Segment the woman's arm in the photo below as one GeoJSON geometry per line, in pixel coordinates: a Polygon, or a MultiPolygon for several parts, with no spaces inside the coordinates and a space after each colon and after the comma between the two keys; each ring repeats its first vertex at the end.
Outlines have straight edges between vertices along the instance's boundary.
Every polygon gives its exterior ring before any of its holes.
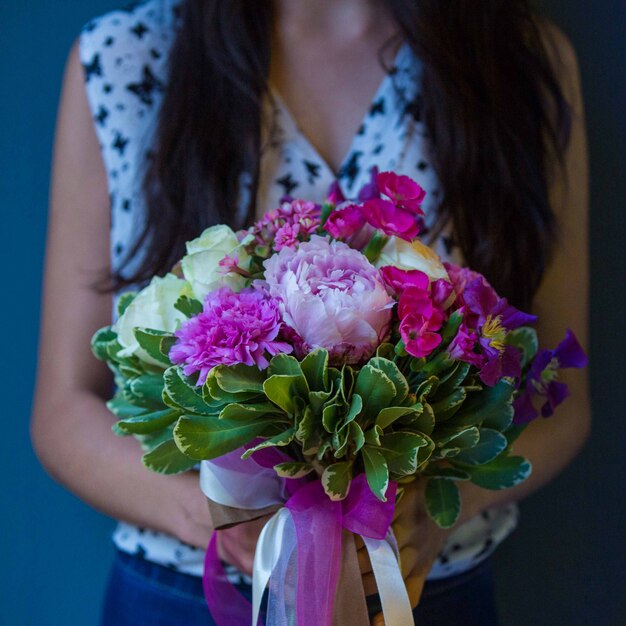
{"type": "MultiPolygon", "coordinates": [[[[550,191],[551,204],[561,226],[561,234],[552,260],[534,300],[533,312],[540,316],[537,328],[540,346],[553,349],[565,335],[566,327],[571,328],[587,352],[589,345],[588,320],[588,293],[589,271],[588,244],[588,177],[586,135],[578,65],[575,53],[567,38],[553,25],[547,23],[544,28],[548,47],[565,96],[572,108],[572,134],[565,156],[563,169],[559,169],[550,191]]],[[[550,419],[540,418],[531,423],[514,444],[514,453],[530,459],[533,468],[531,476],[515,488],[498,491],[489,491],[466,482],[459,484],[463,504],[460,523],[488,508],[523,499],[550,481],[567,466],[580,450],[589,436],[591,419],[590,397],[587,370],[569,369],[560,373],[560,379],[570,386],[571,395],[550,419]]],[[[423,499],[423,481],[416,481],[406,490],[404,499],[398,504],[394,531],[401,549],[403,572],[413,606],[418,602],[426,576],[450,531],[440,530],[425,514],[423,499]]],[[[381,614],[372,621],[374,626],[384,624],[381,614]]],[[[370,574],[365,579],[366,588],[374,585],[370,574]]],[[[363,570],[368,571],[365,555],[361,554],[363,570]]]]}
{"type": "MultiPolygon", "coordinates": [[[[572,132],[564,160],[564,169],[556,169],[556,176],[550,190],[551,205],[556,214],[561,231],[554,255],[534,300],[533,312],[539,316],[537,327],[540,346],[553,349],[564,336],[566,327],[571,328],[587,353],[589,348],[588,311],[589,276],[588,229],[588,177],[587,148],[583,106],[578,65],[575,52],[567,38],[553,25],[545,22],[544,31],[547,36],[547,45],[565,97],[572,107],[572,132]]],[[[539,418],[530,424],[514,445],[514,452],[529,459],[534,467],[531,476],[515,488],[496,492],[485,491],[475,487],[468,487],[469,515],[492,505],[522,499],[553,479],[577,454],[589,436],[591,423],[591,411],[588,369],[566,369],[559,374],[561,380],[569,385],[571,395],[552,417],[545,419],[539,418]]]]}
{"type": "Polygon", "coordinates": [[[112,304],[110,295],[97,293],[91,285],[109,265],[109,200],[104,167],[84,90],[82,69],[75,44],[68,58],[56,130],[44,283],[38,374],[31,430],[34,447],[41,462],[53,477],[89,504],[110,516],[173,534],[194,545],[206,546],[211,532],[210,520],[205,500],[198,488],[197,475],[161,476],[150,472],[142,466],[140,446],[132,437],[118,438],[111,431],[113,420],[104,402],[112,393],[112,379],[107,367],[91,355],[90,338],[94,331],[110,322],[112,304]]]}

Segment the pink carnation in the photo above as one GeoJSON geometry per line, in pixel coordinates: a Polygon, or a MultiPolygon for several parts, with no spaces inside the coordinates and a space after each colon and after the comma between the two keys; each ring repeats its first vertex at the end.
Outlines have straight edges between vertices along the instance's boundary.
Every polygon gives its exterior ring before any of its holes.
{"type": "Polygon", "coordinates": [[[265,276],[270,294],[280,301],[284,322],[295,330],[309,349],[320,347],[327,349],[334,363],[356,363],[371,356],[388,332],[394,300],[387,292],[377,269],[371,265],[364,255],[340,241],[329,242],[326,238],[314,235],[311,240],[300,244],[297,249],[284,248],[277,254],[265,261],[265,276]]]}
{"type": "Polygon", "coordinates": [[[278,303],[262,290],[248,288],[236,293],[226,287],[209,293],[205,299],[203,312],[187,321],[175,334],[178,340],[169,353],[172,363],[182,365],[184,374],[188,376],[200,372],[196,385],[203,385],[210,370],[217,365],[233,365],[242,363],[264,369],[269,365],[267,356],[273,356],[279,353],[291,353],[292,347],[288,344],[277,340],[282,324],[278,303]]]}
{"type": "Polygon", "coordinates": [[[415,238],[419,232],[418,216],[423,215],[421,204],[425,196],[425,191],[419,184],[406,176],[400,176],[392,172],[383,172],[377,175],[377,188],[383,197],[368,199],[363,204],[363,213],[368,223],[381,230],[388,235],[393,235],[409,241],[415,238]]]}

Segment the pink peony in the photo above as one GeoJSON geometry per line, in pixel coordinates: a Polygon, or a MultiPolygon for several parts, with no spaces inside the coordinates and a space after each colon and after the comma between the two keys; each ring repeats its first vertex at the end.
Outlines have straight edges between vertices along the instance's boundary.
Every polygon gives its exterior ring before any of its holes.
{"type": "Polygon", "coordinates": [[[333,363],[357,363],[371,356],[388,332],[394,301],[388,294],[379,273],[360,252],[339,241],[332,241],[314,234],[309,242],[301,243],[296,250],[285,248],[265,262],[265,276],[270,294],[279,300],[284,322],[298,333],[309,350],[318,347],[328,349],[333,363]]]}
{"type": "Polygon", "coordinates": [[[282,324],[278,303],[261,290],[249,288],[236,293],[226,287],[209,293],[205,299],[203,312],[187,321],[175,334],[178,339],[168,354],[173,364],[183,365],[184,374],[189,376],[199,371],[197,385],[203,385],[210,370],[217,365],[233,365],[238,364],[255,365],[261,369],[268,367],[267,355],[273,356],[279,353],[291,353],[292,347],[288,344],[277,340],[282,324]]]}

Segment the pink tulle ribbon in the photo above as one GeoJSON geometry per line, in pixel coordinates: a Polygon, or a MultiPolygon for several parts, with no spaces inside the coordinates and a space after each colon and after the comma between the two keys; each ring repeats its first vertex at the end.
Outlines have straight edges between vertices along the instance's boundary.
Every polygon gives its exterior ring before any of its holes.
{"type": "MultiPolygon", "coordinates": [[[[289,494],[284,506],[289,511],[295,532],[297,559],[290,558],[291,547],[285,546],[284,564],[279,568],[285,576],[295,577],[297,626],[332,626],[334,602],[342,563],[342,529],[375,540],[383,540],[387,537],[393,517],[396,491],[396,483],[389,483],[385,503],[378,500],[370,490],[364,475],[358,475],[352,482],[348,496],[342,501],[331,501],[326,494],[320,481],[286,480],[284,493],[289,494]],[[297,561],[297,573],[293,570],[297,561]]],[[[217,553],[215,533],[207,551],[203,583],[207,603],[217,626],[246,626],[252,622],[252,605],[227,579],[217,553]]],[[[268,450],[266,454],[255,453],[256,469],[272,467],[283,454],[268,450]]],[[[241,460],[232,456],[232,467],[242,471],[241,460]]],[[[272,588],[284,589],[289,586],[279,580],[272,588]]],[[[254,470],[255,463],[248,461],[245,470],[254,470]]],[[[219,466],[225,467],[223,456],[219,466]]],[[[256,479],[251,472],[250,480],[256,479]]]]}

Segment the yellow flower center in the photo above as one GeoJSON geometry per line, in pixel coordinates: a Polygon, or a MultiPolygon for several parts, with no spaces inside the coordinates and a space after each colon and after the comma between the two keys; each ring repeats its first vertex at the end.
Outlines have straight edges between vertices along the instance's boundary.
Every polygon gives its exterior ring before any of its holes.
{"type": "Polygon", "coordinates": [[[540,380],[532,380],[532,383],[535,389],[540,393],[544,393],[550,383],[558,379],[559,360],[554,356],[541,373],[540,380]]]}
{"type": "Polygon", "coordinates": [[[501,324],[502,317],[499,315],[494,318],[490,315],[488,315],[482,327],[482,336],[490,340],[489,341],[490,346],[503,353],[504,348],[504,342],[506,335],[506,331],[501,324]]]}

